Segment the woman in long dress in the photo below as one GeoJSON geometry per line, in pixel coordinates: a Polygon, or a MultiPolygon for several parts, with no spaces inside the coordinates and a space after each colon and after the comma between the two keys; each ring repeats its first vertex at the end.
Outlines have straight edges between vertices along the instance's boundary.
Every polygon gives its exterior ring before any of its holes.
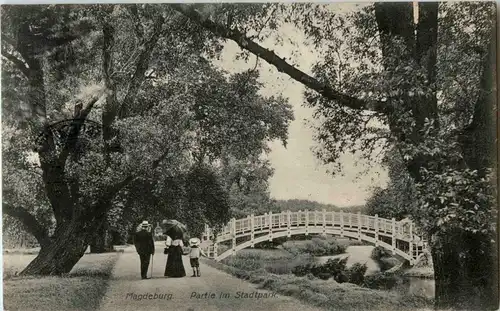
{"type": "Polygon", "coordinates": [[[182,259],[183,249],[183,243],[181,239],[177,239],[172,241],[170,246],[168,249],[168,254],[166,266],[164,276],[167,277],[185,277],[186,273],[184,268],[182,259]]]}

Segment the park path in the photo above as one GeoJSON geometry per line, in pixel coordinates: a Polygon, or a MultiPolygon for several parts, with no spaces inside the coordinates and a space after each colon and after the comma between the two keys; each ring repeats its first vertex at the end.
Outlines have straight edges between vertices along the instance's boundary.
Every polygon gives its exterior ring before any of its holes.
{"type": "MultiPolygon", "coordinates": [[[[200,262],[201,277],[191,277],[192,272],[187,255],[183,257],[184,264],[187,276],[183,278],[163,278],[166,261],[165,255],[163,255],[163,244],[156,242],[156,251],[154,256],[153,279],[141,280],[139,270],[140,262],[134,247],[125,248],[114,268],[107,291],[101,303],[100,311],[138,311],[142,310],[153,311],[157,310],[194,311],[228,311],[249,310],[291,311],[295,310],[306,311],[320,311],[320,309],[305,305],[294,298],[274,294],[269,291],[257,289],[255,285],[241,280],[204,264],[200,262]],[[264,295],[260,298],[236,298],[237,292],[248,294],[257,292],[264,295]],[[194,292],[199,296],[208,296],[208,298],[201,298],[191,297],[194,292]],[[140,295],[147,296],[154,299],[141,299],[140,295]],[[221,298],[221,293],[229,294],[229,297],[221,298]],[[213,294],[216,298],[209,298],[213,294]]],[[[150,276],[150,269],[147,276],[150,276]]]]}

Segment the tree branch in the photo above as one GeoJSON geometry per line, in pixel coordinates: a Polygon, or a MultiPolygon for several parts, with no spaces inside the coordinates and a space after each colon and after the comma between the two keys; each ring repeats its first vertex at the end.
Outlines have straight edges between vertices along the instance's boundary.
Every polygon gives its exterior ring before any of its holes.
{"type": "MultiPolygon", "coordinates": [[[[93,220],[93,217],[101,215],[105,215],[111,207],[111,205],[106,203],[115,197],[118,193],[120,191],[135,180],[139,176],[136,174],[130,174],[121,181],[109,187],[104,191],[102,196],[95,205],[91,208],[83,212],[77,221],[86,221],[93,220]]],[[[151,168],[154,171],[168,155],[170,151],[168,148],[165,152],[160,155],[157,159],[153,161],[151,168]]]]}
{"type": "Polygon", "coordinates": [[[98,93],[91,98],[86,107],[81,110],[78,115],[75,115],[73,120],[70,126],[70,132],[67,139],[62,151],[59,156],[58,163],[63,167],[69,154],[73,149],[75,145],[80,132],[81,127],[85,121],[88,115],[91,111],[95,104],[104,94],[98,93]]]}
{"type": "Polygon", "coordinates": [[[3,56],[13,63],[28,79],[30,74],[30,73],[29,69],[24,62],[13,55],[7,52],[6,49],[2,48],[1,51],[2,56],[3,56]]]}
{"type": "Polygon", "coordinates": [[[194,22],[217,35],[235,42],[243,49],[249,51],[277,68],[279,72],[283,72],[295,80],[316,91],[326,98],[335,101],[344,106],[358,110],[370,110],[383,113],[388,113],[390,109],[388,103],[380,101],[365,101],[342,93],[323,83],[291,65],[272,51],[265,48],[258,44],[236,29],[230,29],[222,25],[220,25],[204,17],[190,5],[182,4],[171,4],[172,8],[184,15],[194,22]]]}
{"type": "Polygon", "coordinates": [[[120,118],[126,117],[128,112],[127,111],[127,106],[134,102],[140,87],[145,78],[145,72],[147,71],[150,58],[152,52],[162,33],[162,27],[164,23],[164,18],[161,16],[155,21],[153,33],[150,39],[146,41],[142,48],[136,67],[133,77],[131,78],[127,92],[121,104],[120,110],[118,116],[120,118]]]}
{"type": "Polygon", "coordinates": [[[20,207],[16,207],[4,202],[3,201],[2,206],[3,212],[8,215],[19,220],[23,225],[27,231],[35,237],[41,246],[47,244],[50,240],[48,232],[38,221],[35,216],[30,213],[26,210],[20,207]]]}
{"type": "Polygon", "coordinates": [[[141,23],[140,18],[138,12],[137,4],[134,4],[127,7],[131,15],[135,25],[135,30],[134,28],[137,37],[139,38],[143,38],[144,36],[144,29],[141,23]]]}

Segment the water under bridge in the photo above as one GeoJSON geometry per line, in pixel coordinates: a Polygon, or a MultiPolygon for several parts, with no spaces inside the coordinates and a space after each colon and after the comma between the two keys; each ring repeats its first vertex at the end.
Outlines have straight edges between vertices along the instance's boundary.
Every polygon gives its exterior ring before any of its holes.
{"type": "Polygon", "coordinates": [[[265,241],[271,241],[275,238],[314,234],[339,236],[366,242],[387,249],[395,256],[407,261],[411,267],[420,259],[427,247],[427,242],[414,233],[415,226],[413,222],[409,220],[396,221],[394,218],[388,219],[361,214],[329,211],[300,211],[296,212],[284,211],[280,213],[274,213],[270,212],[263,215],[251,215],[241,219],[233,219],[220,230],[216,232],[206,225],[202,240],[202,246],[209,257],[219,261],[241,250],[265,241]]]}

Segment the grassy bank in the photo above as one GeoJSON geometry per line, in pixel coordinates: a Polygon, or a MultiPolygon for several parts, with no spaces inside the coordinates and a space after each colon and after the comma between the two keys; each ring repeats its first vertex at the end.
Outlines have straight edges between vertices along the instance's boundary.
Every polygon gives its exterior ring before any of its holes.
{"type": "Polygon", "coordinates": [[[85,254],[68,275],[61,277],[49,276],[45,277],[31,276],[19,277],[15,276],[16,272],[20,271],[33,259],[34,255],[4,255],[4,310],[45,310],[49,311],[58,310],[94,310],[98,309],[100,301],[106,290],[108,281],[119,254],[115,252],[102,254],[85,254]]]}
{"type": "Polygon", "coordinates": [[[254,271],[249,271],[248,267],[244,270],[240,268],[217,262],[211,260],[203,259],[204,263],[237,277],[258,285],[259,288],[275,291],[280,294],[293,297],[326,310],[406,310],[431,309],[431,301],[421,297],[403,295],[396,292],[390,292],[365,288],[349,283],[344,283],[340,284],[331,279],[327,280],[322,280],[308,276],[300,277],[290,274],[279,274],[271,273],[264,268],[258,266],[254,271]]]}

